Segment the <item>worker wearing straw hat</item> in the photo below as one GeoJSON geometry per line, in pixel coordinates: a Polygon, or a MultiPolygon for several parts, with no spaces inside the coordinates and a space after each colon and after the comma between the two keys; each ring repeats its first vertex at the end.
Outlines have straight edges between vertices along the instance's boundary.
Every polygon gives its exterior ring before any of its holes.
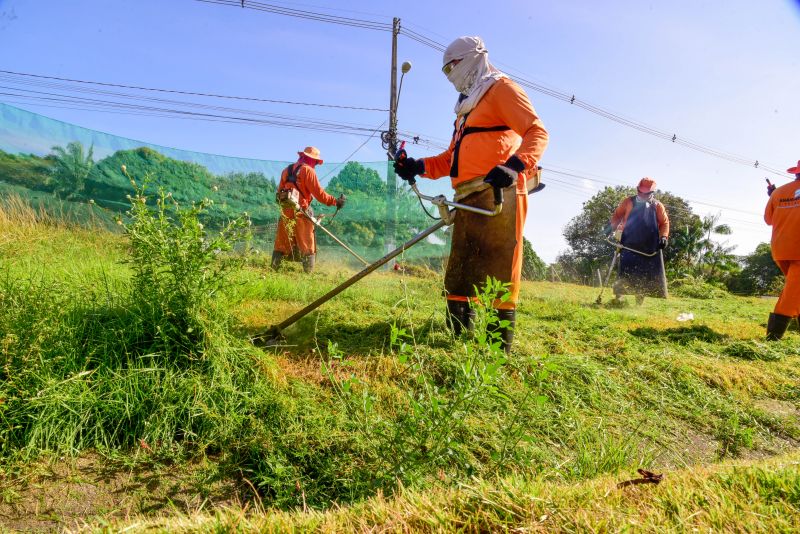
{"type": "Polygon", "coordinates": [[[323,163],[319,150],[315,147],[310,146],[298,153],[298,160],[283,170],[277,192],[277,199],[281,205],[281,215],[279,220],[272,258],[272,268],[277,270],[284,256],[300,257],[305,272],[310,272],[314,269],[316,253],[315,228],[313,223],[305,214],[312,216],[310,204],[313,198],[328,206],[344,207],[345,195],[336,198],[329,194],[322,188],[315,170],[316,165],[323,163]]]}
{"type": "Polygon", "coordinates": [[[767,340],[778,340],[782,338],[790,322],[800,314],[800,160],[797,165],[786,170],[795,176],[795,180],[779,187],[769,184],[768,191],[770,197],[765,209],[764,219],[767,224],[772,226],[771,250],[773,258],[785,276],[785,284],[774,310],[769,317],[767,325],[767,340]]]}
{"type": "Polygon", "coordinates": [[[626,292],[634,292],[638,304],[642,303],[645,296],[667,297],[663,259],[659,251],[667,246],[670,228],[668,215],[663,204],[653,198],[656,190],[656,182],[652,178],[646,177],[641,179],[637,186],[637,194],[623,199],[613,214],[610,223],[623,248],[620,253],[619,277],[614,286],[615,299],[618,303],[626,292]]]}

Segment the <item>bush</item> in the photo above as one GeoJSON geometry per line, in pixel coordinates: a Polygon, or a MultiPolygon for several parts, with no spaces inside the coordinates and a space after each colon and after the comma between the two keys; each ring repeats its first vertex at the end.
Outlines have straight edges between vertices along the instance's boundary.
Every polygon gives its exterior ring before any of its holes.
{"type": "Polygon", "coordinates": [[[709,283],[701,277],[696,277],[688,275],[671,282],[671,291],[673,295],[684,297],[700,299],[706,299],[723,298],[728,295],[727,291],[719,287],[709,283]]]}
{"type": "Polygon", "coordinates": [[[134,274],[131,300],[147,337],[154,342],[153,350],[190,356],[204,351],[205,327],[204,315],[214,311],[214,298],[225,285],[227,274],[233,269],[241,266],[244,258],[230,254],[236,244],[249,238],[249,220],[244,216],[231,221],[212,237],[200,222],[200,217],[214,203],[208,198],[185,209],[161,188],[158,193],[154,210],[147,205],[146,184],[139,187],[132,178],[136,196],[131,197],[130,222],[123,225],[130,244],[130,264],[134,274]]]}

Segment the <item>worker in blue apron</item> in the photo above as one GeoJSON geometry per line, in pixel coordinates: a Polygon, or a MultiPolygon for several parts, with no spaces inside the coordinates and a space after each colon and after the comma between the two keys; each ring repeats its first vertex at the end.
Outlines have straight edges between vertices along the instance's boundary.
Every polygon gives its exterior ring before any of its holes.
{"type": "Polygon", "coordinates": [[[653,179],[645,177],[638,183],[636,195],[623,199],[611,218],[611,225],[621,244],[618,279],[614,286],[615,301],[620,302],[623,294],[635,294],[637,304],[641,304],[646,296],[666,298],[667,294],[662,250],[667,246],[669,233],[669,219],[664,205],[654,198],[656,183],[653,179]]]}

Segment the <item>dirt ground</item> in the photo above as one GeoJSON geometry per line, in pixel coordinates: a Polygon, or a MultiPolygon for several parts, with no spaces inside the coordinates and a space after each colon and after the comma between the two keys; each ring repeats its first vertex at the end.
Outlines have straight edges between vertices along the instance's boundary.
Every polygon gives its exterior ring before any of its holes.
{"type": "Polygon", "coordinates": [[[132,467],[104,458],[97,454],[85,454],[77,458],[55,458],[26,466],[22,475],[4,475],[0,482],[0,529],[46,532],[80,528],[94,518],[123,518],[135,514],[157,516],[177,511],[190,512],[227,505],[242,505],[254,493],[242,482],[223,480],[209,480],[203,473],[202,465],[193,465],[176,467],[152,462],[138,462],[132,467]]]}

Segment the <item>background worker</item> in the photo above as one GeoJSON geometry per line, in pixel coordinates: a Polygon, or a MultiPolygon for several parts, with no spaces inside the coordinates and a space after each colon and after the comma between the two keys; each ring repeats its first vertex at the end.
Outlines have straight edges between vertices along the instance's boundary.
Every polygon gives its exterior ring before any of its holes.
{"type": "Polygon", "coordinates": [[[409,180],[418,175],[433,179],[449,175],[458,202],[490,210],[494,207],[493,187],[505,190],[502,212],[493,218],[456,209],[450,253],[445,276],[449,324],[456,335],[471,329],[474,313],[469,302],[476,300],[475,288],[483,287],[488,276],[510,284],[510,299],[504,302],[497,300],[493,304],[501,321],[508,321],[508,327],[498,328],[504,349],[509,353],[513,337],[522,266],[523,231],[527,209],[527,193],[538,183],[528,184],[526,180],[538,181],[536,166],[548,143],[548,135],[525,92],[489,62],[487,49],[480,37],[459,37],[444,51],[442,71],[459,93],[455,108],[454,132],[448,149],[437,156],[422,159],[406,158],[395,161],[395,170],[402,179],[409,180]]]}
{"type": "Polygon", "coordinates": [[[787,169],[788,173],[795,175],[795,180],[779,187],[770,184],[767,189],[770,197],[765,209],[764,219],[767,224],[772,226],[771,250],[773,259],[785,276],[785,285],[773,311],[769,317],[767,325],[767,340],[778,340],[782,338],[791,320],[800,314],[800,160],[797,166],[787,169]]]}
{"type": "Polygon", "coordinates": [[[663,204],[654,198],[657,183],[647,176],[638,182],[636,195],[623,199],[613,214],[610,221],[611,228],[616,230],[615,234],[623,246],[644,253],[640,254],[623,248],[620,252],[619,276],[613,287],[616,301],[620,303],[622,295],[628,292],[634,292],[637,303],[641,304],[646,296],[667,297],[663,259],[662,254],[655,254],[667,246],[670,228],[668,215],[663,204]],[[643,254],[653,254],[649,257],[643,254]]]}
{"type": "Polygon", "coordinates": [[[272,268],[277,270],[283,257],[289,255],[293,257],[300,256],[305,273],[314,270],[316,252],[315,227],[309,216],[314,216],[310,204],[313,198],[326,205],[341,209],[345,203],[345,196],[341,195],[338,199],[325,192],[319,181],[314,166],[323,163],[318,149],[314,147],[306,147],[303,152],[298,152],[298,161],[283,170],[277,190],[277,197],[281,207],[281,215],[279,219],[272,258],[272,268]]]}

